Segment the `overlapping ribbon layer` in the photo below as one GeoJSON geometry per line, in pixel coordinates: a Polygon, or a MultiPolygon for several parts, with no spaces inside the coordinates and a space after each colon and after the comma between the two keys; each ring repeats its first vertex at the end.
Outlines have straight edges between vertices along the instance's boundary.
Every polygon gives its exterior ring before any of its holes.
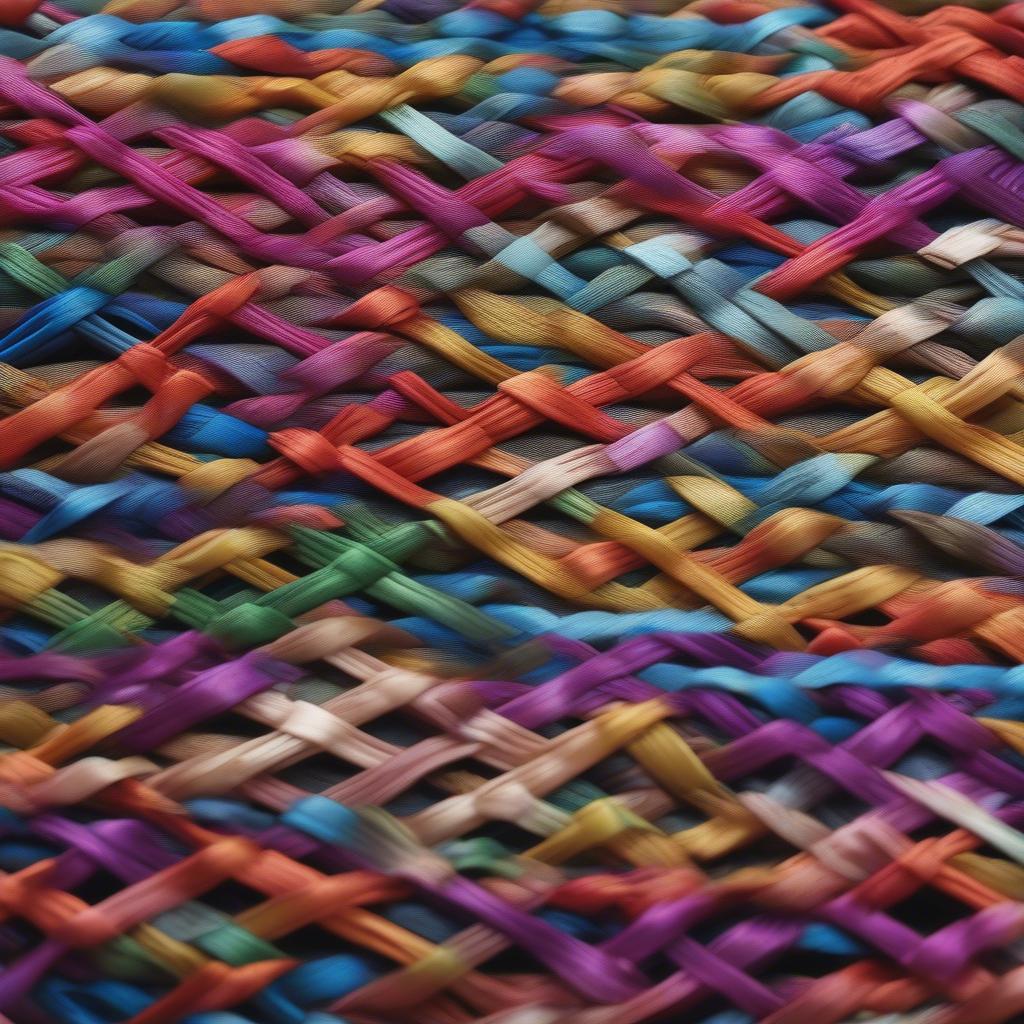
{"type": "Polygon", "coordinates": [[[469,0],[0,0],[0,1014],[15,1024],[750,1024],[897,1024],[1013,1024],[1024,1006],[1024,226],[1024,3],[899,0],[469,0]]]}

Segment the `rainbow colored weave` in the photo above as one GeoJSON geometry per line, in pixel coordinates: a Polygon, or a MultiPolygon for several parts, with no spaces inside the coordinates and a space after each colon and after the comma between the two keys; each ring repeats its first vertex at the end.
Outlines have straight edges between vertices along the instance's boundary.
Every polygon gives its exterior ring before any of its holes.
{"type": "Polygon", "coordinates": [[[1024,1005],[1024,1],[884,0],[0,0],[0,1024],[1022,1024],[1024,1005]]]}

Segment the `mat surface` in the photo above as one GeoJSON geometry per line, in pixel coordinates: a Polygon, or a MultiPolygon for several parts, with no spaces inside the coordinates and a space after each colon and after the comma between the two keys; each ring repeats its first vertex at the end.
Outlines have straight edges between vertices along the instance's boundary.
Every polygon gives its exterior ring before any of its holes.
{"type": "Polygon", "coordinates": [[[885,0],[0,0],[0,1024],[1020,1024],[1024,1013],[1024,3],[885,0]]]}

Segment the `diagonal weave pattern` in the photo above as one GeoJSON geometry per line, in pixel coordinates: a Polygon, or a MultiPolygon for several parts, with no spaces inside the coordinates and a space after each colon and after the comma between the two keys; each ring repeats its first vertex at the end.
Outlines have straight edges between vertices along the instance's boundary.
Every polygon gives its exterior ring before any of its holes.
{"type": "Polygon", "coordinates": [[[1024,3],[905,0],[470,0],[0,0],[0,1024],[845,1024],[1010,1024],[1024,1019],[1024,252],[1024,3]]]}

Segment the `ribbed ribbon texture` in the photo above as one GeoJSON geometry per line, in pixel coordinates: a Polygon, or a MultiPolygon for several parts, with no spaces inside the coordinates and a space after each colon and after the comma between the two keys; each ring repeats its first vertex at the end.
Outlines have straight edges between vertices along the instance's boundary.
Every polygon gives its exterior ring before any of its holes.
{"type": "Polygon", "coordinates": [[[1024,1020],[1024,1],[902,0],[0,0],[0,1024],[1021,1024],[1024,1020]]]}

